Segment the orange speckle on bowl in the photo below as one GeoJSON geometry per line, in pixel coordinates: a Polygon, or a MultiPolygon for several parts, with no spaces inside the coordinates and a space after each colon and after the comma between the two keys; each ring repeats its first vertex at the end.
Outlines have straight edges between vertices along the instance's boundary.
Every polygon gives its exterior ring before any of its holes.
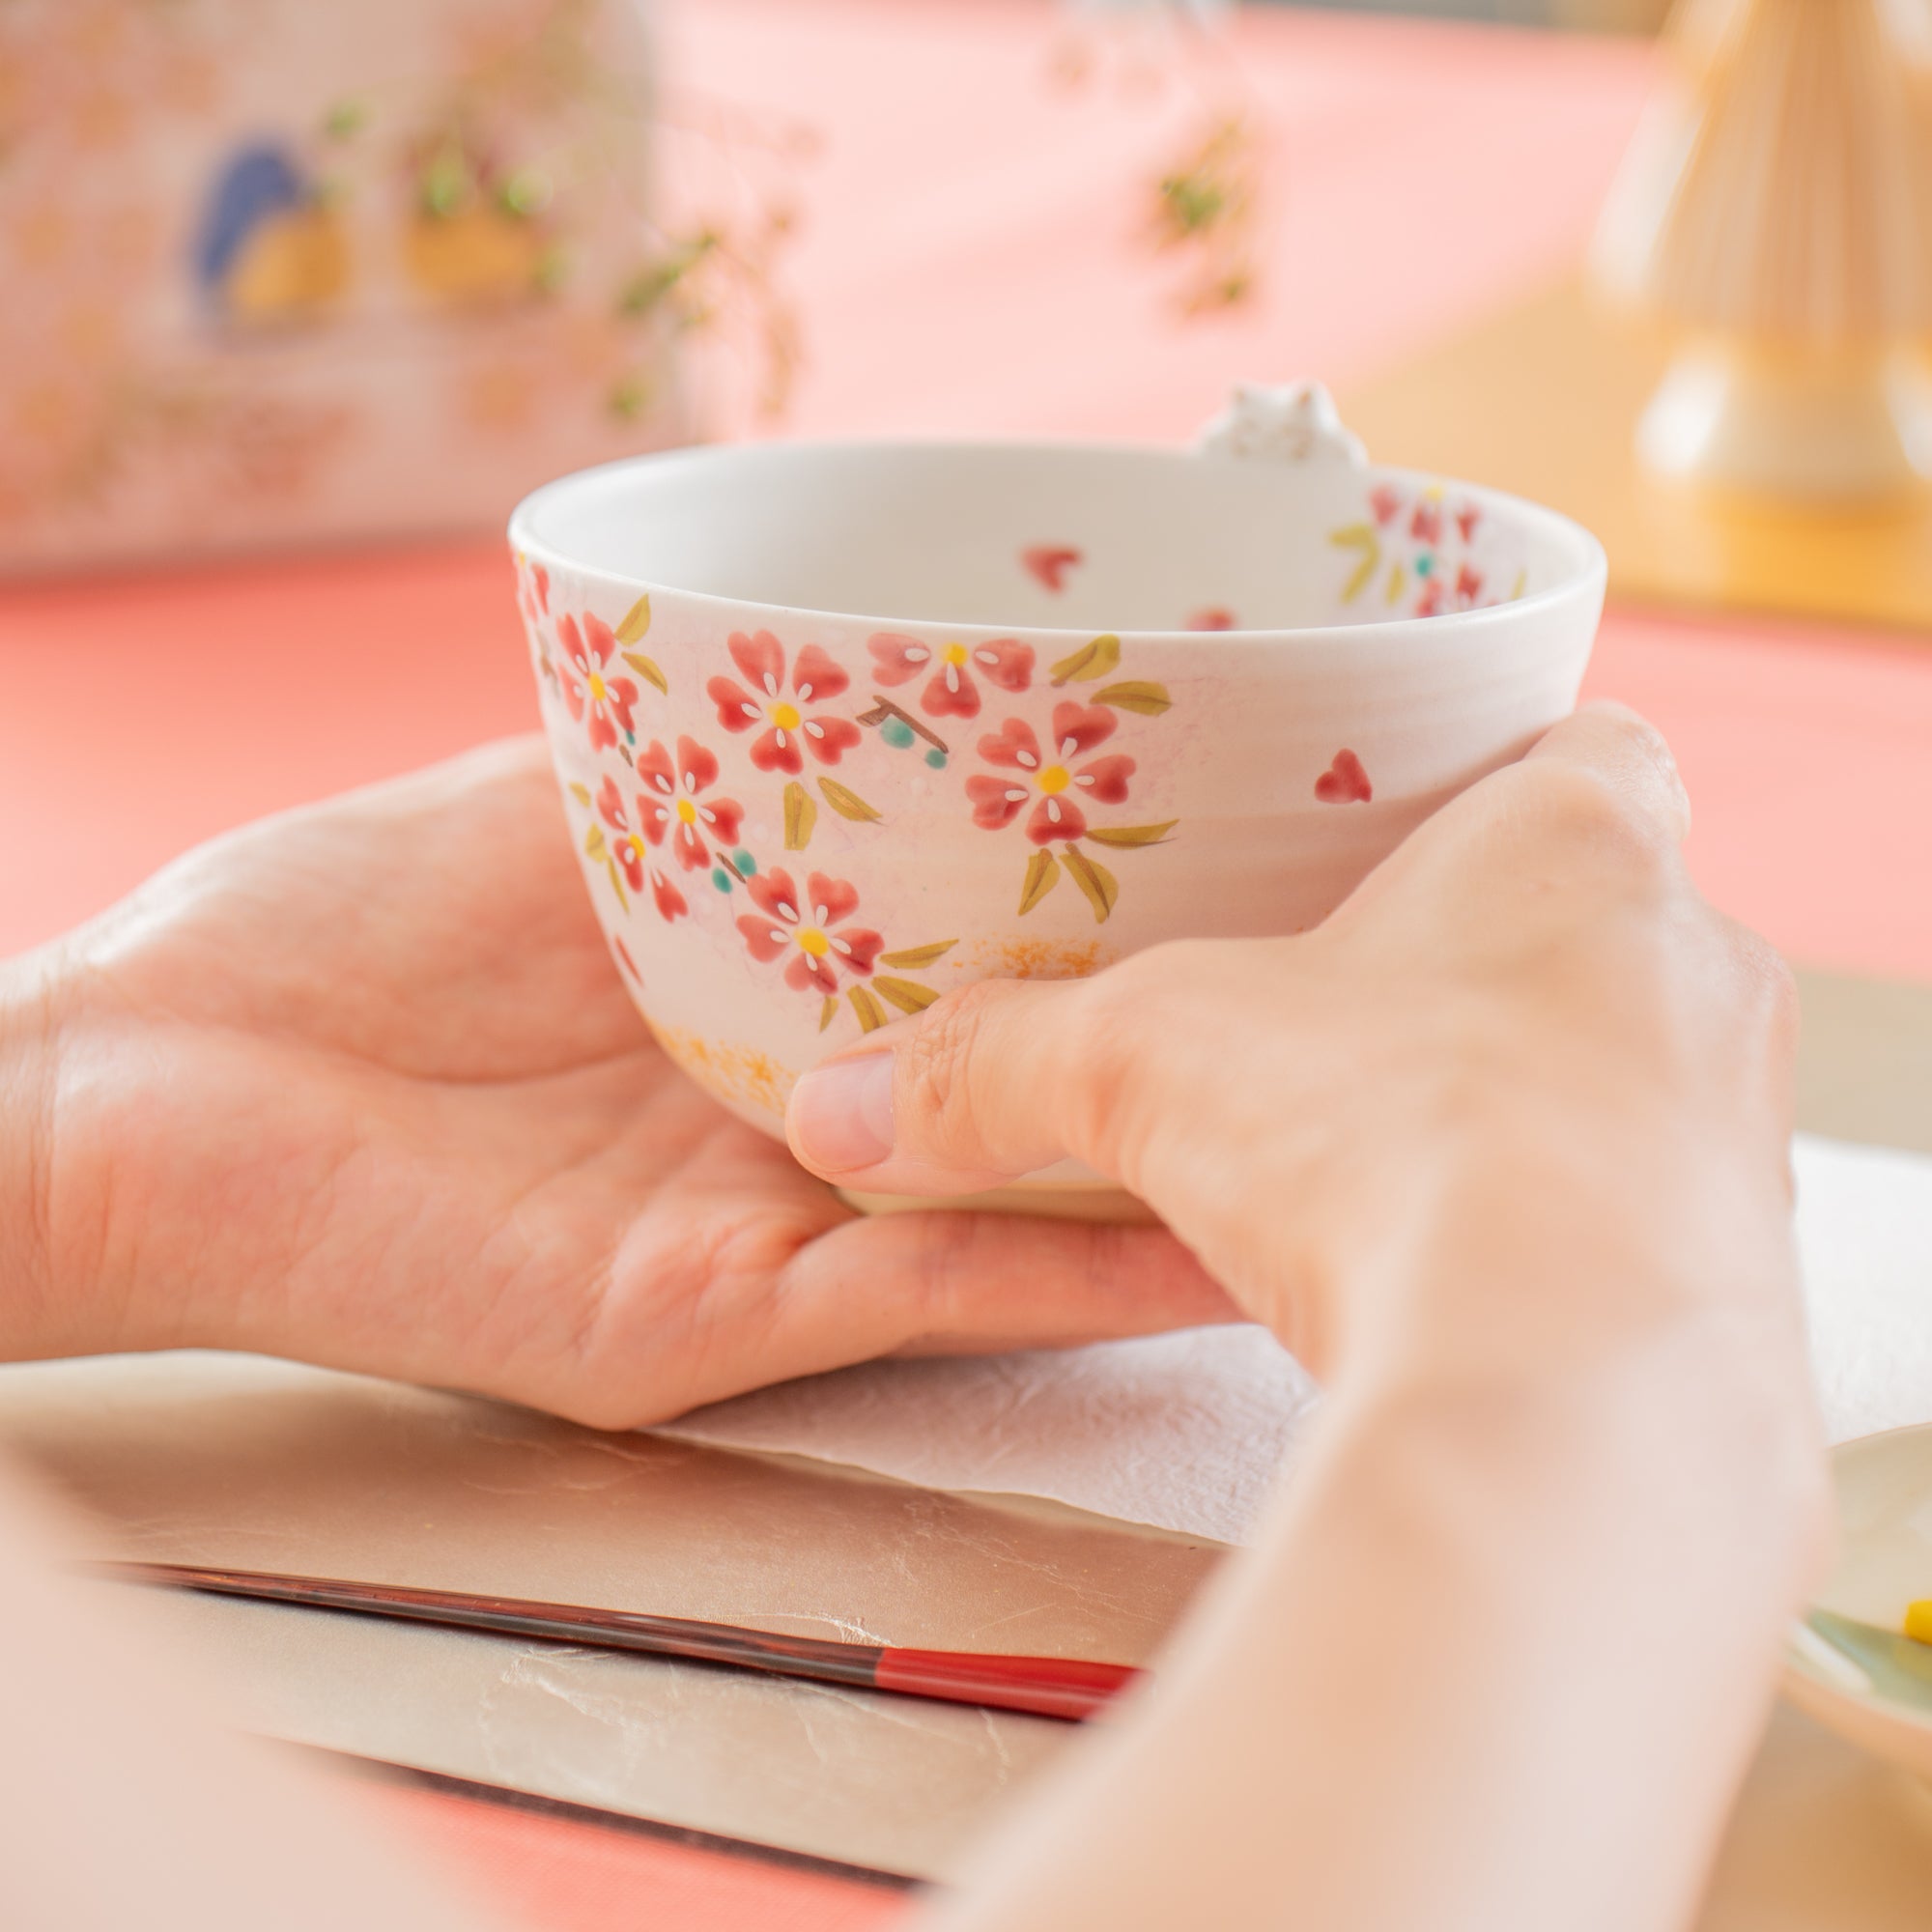
{"type": "Polygon", "coordinates": [[[980,975],[1005,978],[1056,980],[1090,976],[1117,959],[1118,952],[1097,940],[1065,940],[1008,938],[979,942],[970,949],[970,962],[980,975]]]}
{"type": "Polygon", "coordinates": [[[761,1050],[736,1043],[709,1040],[688,1030],[652,1024],[652,1031],[668,1056],[697,1083],[716,1095],[762,1110],[781,1120],[797,1074],[761,1050]]]}

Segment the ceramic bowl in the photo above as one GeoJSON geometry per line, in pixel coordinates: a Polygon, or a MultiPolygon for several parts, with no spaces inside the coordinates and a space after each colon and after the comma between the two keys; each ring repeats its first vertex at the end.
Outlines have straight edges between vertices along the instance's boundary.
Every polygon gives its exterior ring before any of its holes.
{"type": "Polygon", "coordinates": [[[524,501],[510,528],[542,709],[584,875],[620,972],[664,1048],[729,1109],[776,1136],[790,1085],[822,1056],[987,976],[1078,976],[1170,937],[1294,933],[1320,921],[1414,826],[1459,789],[1512,758],[1573,706],[1598,621],[1605,566],[1596,540],[1555,513],[1473,486],[1367,465],[1319,389],[1244,390],[1192,450],[1060,443],[762,443],[647,456],[560,479],[524,501]]]}
{"type": "MultiPolygon", "coordinates": [[[[1832,1470],[1839,1516],[1839,1552],[1833,1575],[1817,1606],[1896,1634],[1909,1604],[1932,1597],[1932,1425],[1889,1431],[1841,1445],[1833,1452],[1832,1470]]],[[[1908,1703],[1887,1696],[1844,1658],[1801,1632],[1786,1660],[1785,1690],[1792,1702],[1845,1738],[1932,1783],[1932,1700],[1908,1703]]]]}

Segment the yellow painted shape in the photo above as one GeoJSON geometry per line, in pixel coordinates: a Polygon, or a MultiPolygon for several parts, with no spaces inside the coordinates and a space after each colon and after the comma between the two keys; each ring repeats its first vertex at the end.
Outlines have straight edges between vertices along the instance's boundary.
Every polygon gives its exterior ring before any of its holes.
{"type": "Polygon", "coordinates": [[[347,289],[352,271],[348,244],[339,219],[325,210],[293,211],[262,221],[244,242],[222,288],[229,307],[240,318],[254,322],[275,321],[310,313],[337,299],[347,289]]]}
{"type": "Polygon", "coordinates": [[[1932,1600],[1920,1600],[1909,1605],[1904,1621],[1904,1635],[1918,1641],[1932,1645],[1932,1600]]]}
{"type": "Polygon", "coordinates": [[[526,295],[535,289],[543,243],[531,224],[481,206],[443,216],[417,214],[405,231],[404,257],[411,278],[427,293],[461,302],[496,300],[526,295]]]}
{"type": "Polygon", "coordinates": [[[1890,505],[1864,509],[1810,510],[1762,504],[1656,480],[1638,469],[1633,442],[1635,420],[1665,367],[1666,344],[1604,313],[1578,279],[1572,279],[1499,313],[1342,397],[1341,412],[1376,460],[1488,484],[1558,508],[1592,529],[1606,545],[1611,594],[1639,601],[1742,608],[1932,631],[1932,488],[1890,505]]]}

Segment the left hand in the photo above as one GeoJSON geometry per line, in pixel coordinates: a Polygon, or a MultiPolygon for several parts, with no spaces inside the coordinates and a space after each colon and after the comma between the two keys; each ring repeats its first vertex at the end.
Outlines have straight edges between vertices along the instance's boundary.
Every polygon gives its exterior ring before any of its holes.
{"type": "Polygon", "coordinates": [[[23,1193],[35,1240],[11,1263],[27,1292],[0,1281],[0,1357],[198,1345],[259,1350],[510,1398],[601,1427],[638,1426],[760,1384],[884,1354],[1049,1346],[1231,1319],[1231,1304],[1167,1232],[945,1212],[857,1218],[777,1142],[739,1122],[688,1081],[655,1045],[620,983],[584,894],[541,743],[524,739],[231,835],[194,852],[62,945],[0,970],[0,1083],[29,1097],[15,1117],[40,1123],[0,1185],[23,1193]]]}

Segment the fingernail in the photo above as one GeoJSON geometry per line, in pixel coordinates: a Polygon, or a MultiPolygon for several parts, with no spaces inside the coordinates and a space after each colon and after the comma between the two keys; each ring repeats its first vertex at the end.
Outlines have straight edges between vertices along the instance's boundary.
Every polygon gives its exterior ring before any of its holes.
{"type": "Polygon", "coordinates": [[[804,1074],[792,1095],[789,1125],[794,1147],[807,1163],[822,1171],[846,1172],[871,1167],[890,1156],[894,1146],[893,1054],[878,1052],[831,1064],[804,1074]]]}

